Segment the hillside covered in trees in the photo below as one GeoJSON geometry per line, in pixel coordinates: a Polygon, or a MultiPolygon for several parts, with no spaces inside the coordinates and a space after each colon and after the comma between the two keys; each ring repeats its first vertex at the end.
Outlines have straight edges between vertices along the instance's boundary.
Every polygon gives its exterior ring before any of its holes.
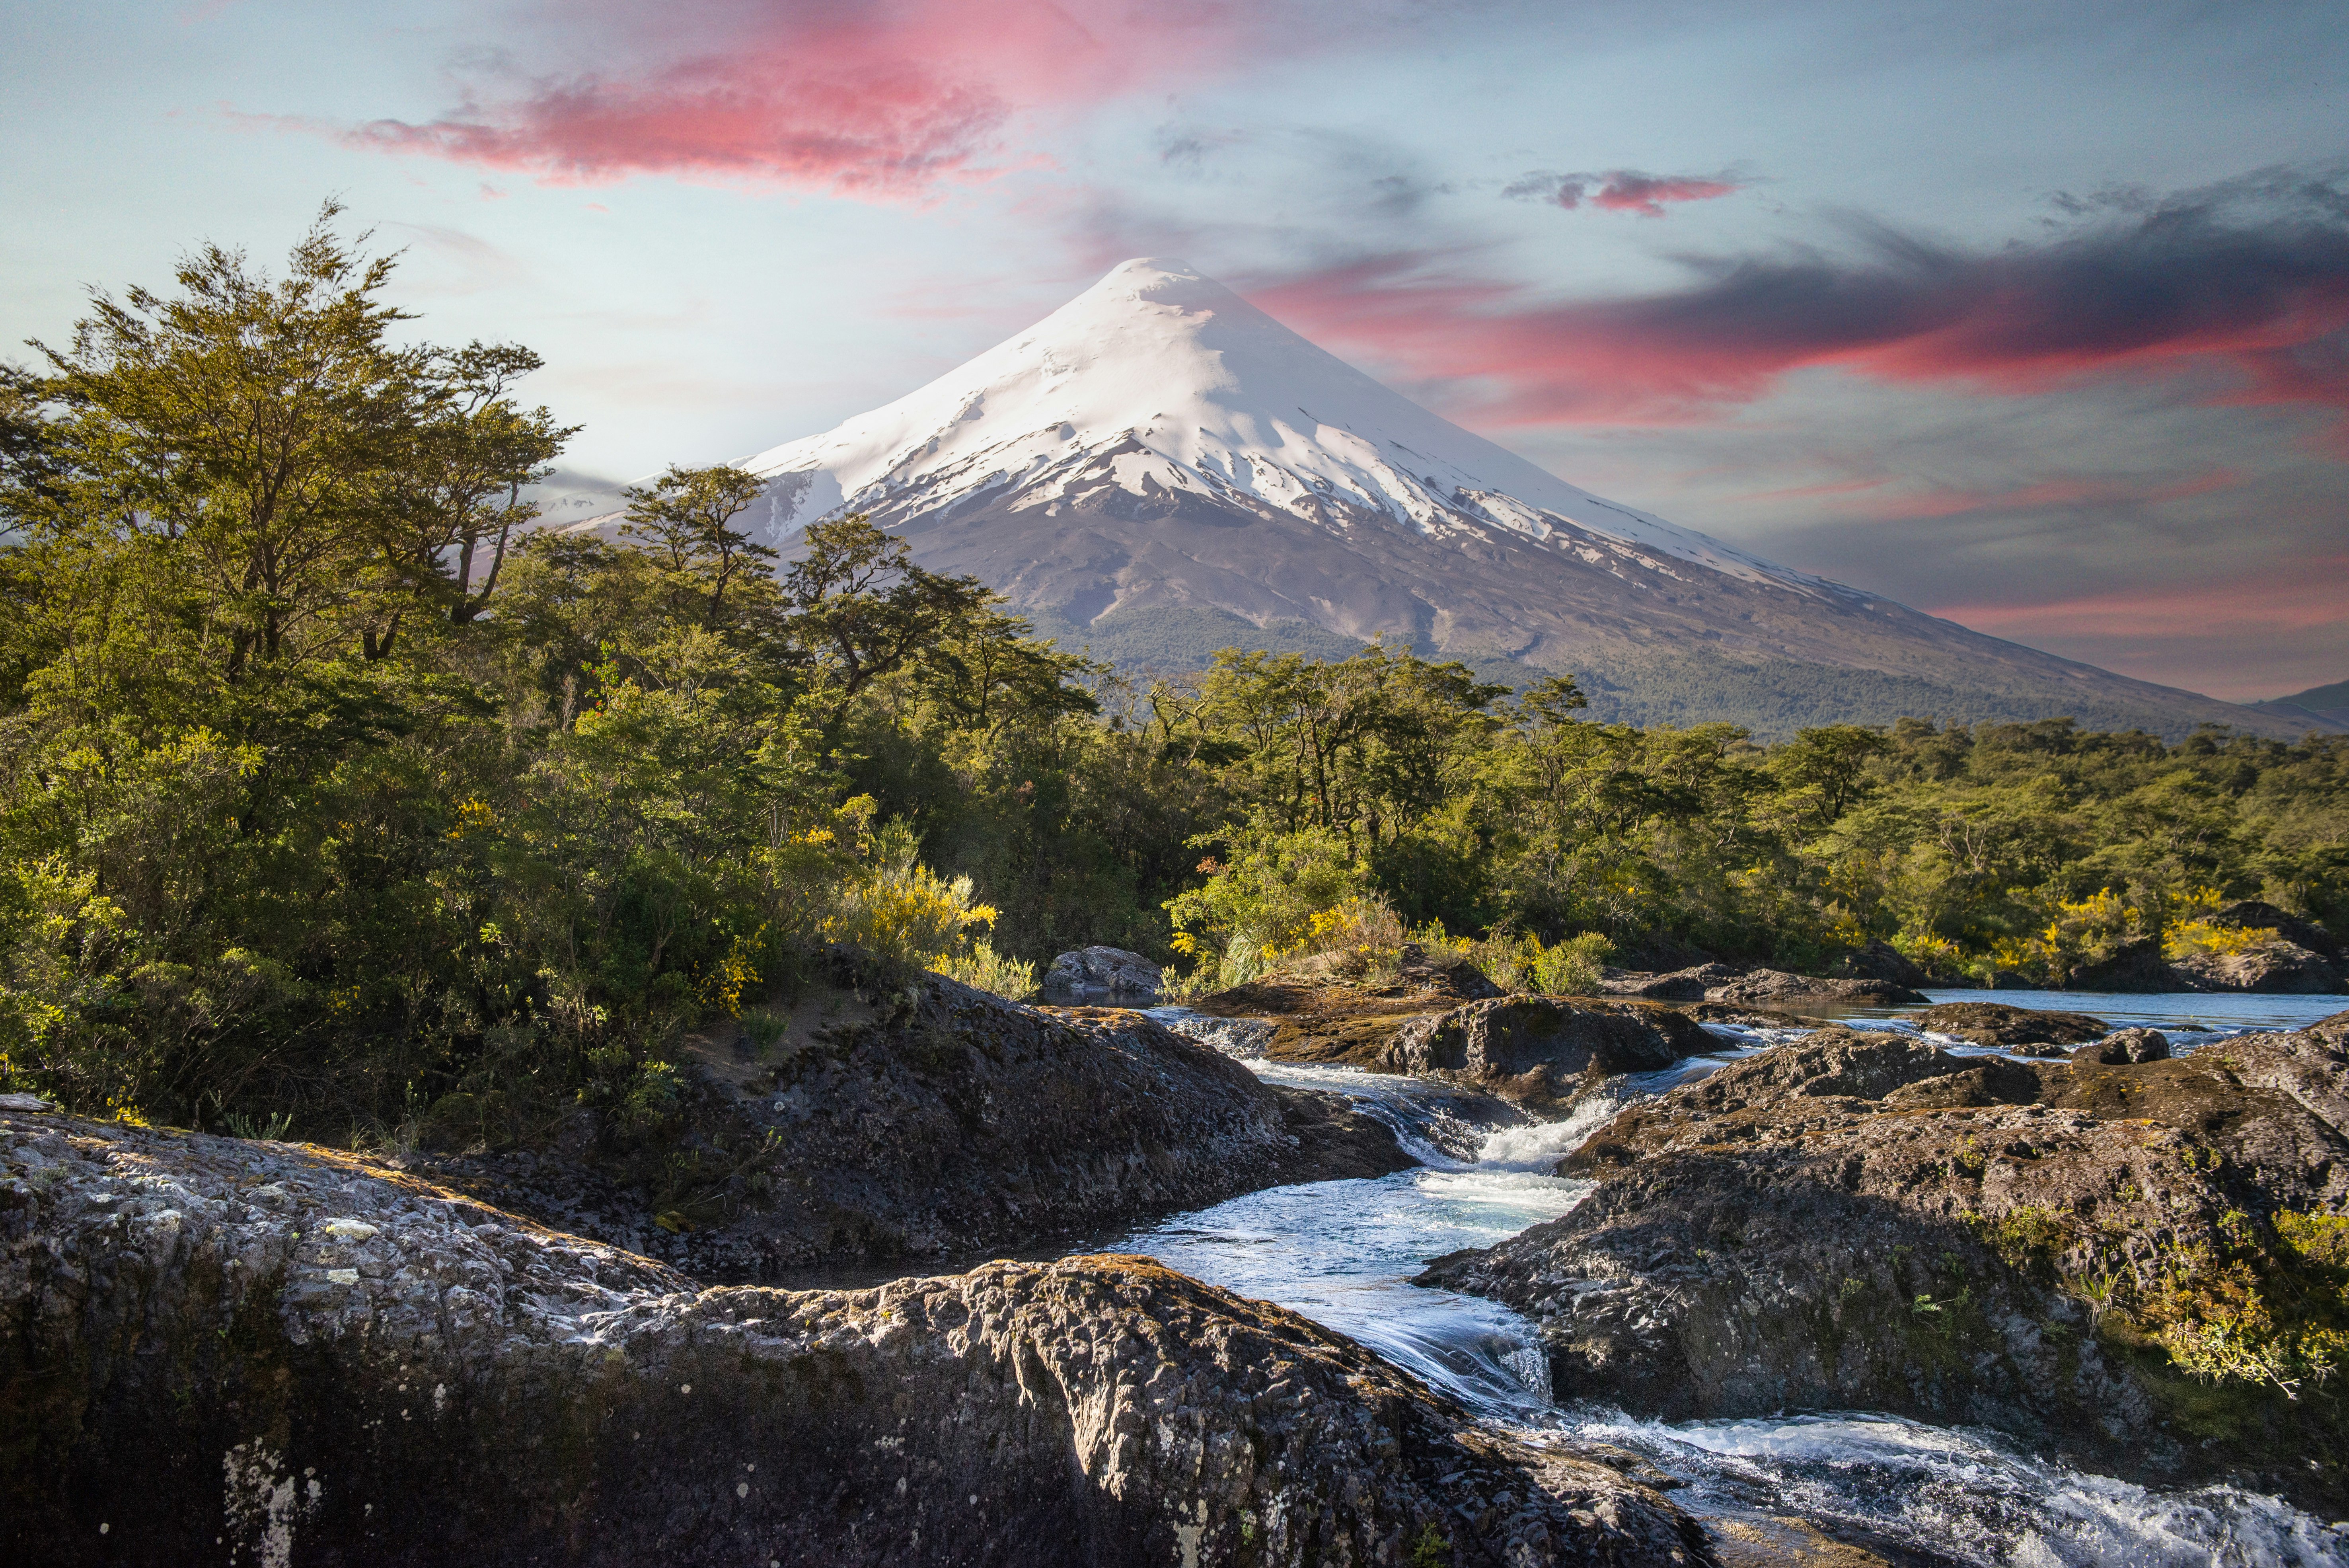
{"type": "Polygon", "coordinates": [[[527,493],[574,433],[517,390],[539,361],[517,346],[399,346],[389,263],[336,234],[331,208],[276,278],[216,248],[189,257],[171,293],[98,296],[73,336],[0,386],[0,1088],[32,1088],[80,1109],[367,1140],[460,1087],[654,1118],[679,1089],[667,1053],[678,1032],[790,991],[814,947],[841,941],[1018,995],[1040,958],[1090,941],[1133,947],[1226,982],[1336,931],[1456,940],[1528,956],[1594,934],[1622,952],[1698,949],[1804,969],[1878,937],[1948,976],[2011,971],[2052,983],[2135,942],[2227,943],[2199,917],[2246,896],[2338,923],[2349,914],[2349,738],[2088,733],[2064,718],[1972,728],[1825,727],[1766,747],[1729,724],[1645,728],[1593,721],[1575,682],[1552,677],[1516,690],[1380,645],[1342,658],[1227,650],[1199,673],[1139,683],[1038,635],[976,581],[922,570],[898,539],[856,519],[815,528],[786,562],[732,525],[759,482],[733,469],[675,469],[636,491],[612,535],[539,529],[527,493]]]}

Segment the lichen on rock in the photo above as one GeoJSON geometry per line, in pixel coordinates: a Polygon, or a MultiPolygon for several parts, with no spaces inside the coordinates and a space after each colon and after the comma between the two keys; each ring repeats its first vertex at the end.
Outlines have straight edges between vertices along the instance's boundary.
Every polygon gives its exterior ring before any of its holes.
{"type": "Polygon", "coordinates": [[[1499,1298],[1538,1323],[1559,1398],[1594,1398],[1661,1418],[1753,1416],[1801,1408],[1870,1408],[1998,1429],[2086,1467],[2158,1482],[2226,1478],[2339,1517],[2349,1494],[2349,1054],[2348,1015],[2301,1032],[2242,1036],[2176,1059],[2053,1063],[1951,1054],[1910,1038],[1828,1029],[1738,1063],[1613,1117],[1560,1168],[1599,1183],[1579,1208],[1494,1248],[1437,1260],[1420,1282],[1499,1298]]]}

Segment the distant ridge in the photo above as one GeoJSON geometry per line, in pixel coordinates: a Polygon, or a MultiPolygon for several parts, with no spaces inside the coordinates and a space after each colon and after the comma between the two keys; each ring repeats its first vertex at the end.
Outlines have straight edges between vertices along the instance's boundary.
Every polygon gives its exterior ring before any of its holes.
{"type": "Polygon", "coordinates": [[[2271,717],[2313,728],[2349,731],[2349,680],[2314,687],[2292,696],[2247,705],[2251,710],[2271,717]]]}
{"type": "Polygon", "coordinates": [[[1608,715],[1647,722],[1732,719],[1768,736],[1826,721],[1883,723],[1904,713],[1962,722],[2072,716],[2095,727],[2145,727],[2175,738],[2206,723],[2294,735],[2302,721],[2129,678],[1971,631],[1862,590],[1796,571],[1581,489],[1404,399],[1177,261],[1126,262],[1042,322],[894,403],[744,460],[771,480],[759,525],[781,548],[808,522],[859,511],[909,539],[924,565],[978,575],[1051,633],[1129,665],[1197,666],[1212,647],[1237,642],[1323,652],[1379,638],[1495,672],[1575,672],[1608,715]]]}

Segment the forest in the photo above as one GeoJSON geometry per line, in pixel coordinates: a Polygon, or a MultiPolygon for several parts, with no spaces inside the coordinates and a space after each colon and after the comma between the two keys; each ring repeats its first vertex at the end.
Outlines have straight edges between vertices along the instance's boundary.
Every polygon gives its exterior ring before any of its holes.
{"type": "Polygon", "coordinates": [[[1342,658],[1226,649],[1202,671],[1121,671],[1043,636],[978,581],[925,571],[902,542],[854,516],[812,528],[781,556],[744,526],[761,481],[733,468],[675,469],[634,490],[613,527],[546,527],[528,497],[576,432],[520,390],[540,360],[515,345],[417,346],[389,294],[396,262],[338,232],[332,206],[274,275],[229,250],[192,252],[168,293],[96,294],[73,334],[0,380],[0,1082],[98,1113],[361,1144],[391,1139],[445,1094],[494,1092],[656,1120],[679,1092],[677,1037],[793,991],[816,951],[839,942],[1018,997],[1054,953],[1092,942],[1141,950],[1206,990],[1315,948],[1467,944],[1489,968],[1568,989],[1600,958],[1702,953],[1810,970],[1877,938],[1953,982],[2011,971],[2047,984],[2148,937],[2181,951],[2240,939],[2201,917],[2248,896],[2339,924],[2349,913],[2349,738],[2087,732],[2066,718],[1971,727],[1826,726],[1768,746],[1731,724],[1644,728],[1592,721],[1572,677],[1488,685],[1467,667],[1377,645],[1342,658]]]}

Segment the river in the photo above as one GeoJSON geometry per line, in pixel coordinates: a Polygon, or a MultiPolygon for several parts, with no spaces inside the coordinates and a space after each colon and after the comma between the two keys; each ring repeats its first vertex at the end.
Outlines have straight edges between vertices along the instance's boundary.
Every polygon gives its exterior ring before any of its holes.
{"type": "MultiPolygon", "coordinates": [[[[1764,1419],[1659,1423],[1605,1408],[1552,1402],[1545,1360],[1529,1325],[1499,1304],[1410,1284],[1426,1261],[1458,1249],[1488,1246],[1573,1208],[1592,1184],[1549,1173],[1616,1106],[1580,1107],[1569,1120],[1486,1131],[1452,1121],[1435,1104],[1439,1091],[1414,1078],[1255,1060],[1246,1064],[1271,1082],[1340,1091],[1392,1128],[1422,1166],[1376,1180],[1330,1181],[1266,1190],[1133,1232],[1117,1245],[1244,1295],[1272,1301],[1348,1335],[1459,1399],[1484,1419],[1541,1440],[1600,1441],[1636,1450],[1683,1484],[1671,1496],[1693,1513],[1728,1517],[1794,1513],[1899,1563],[2144,1568],[2349,1563],[2349,1533],[2269,1498],[2220,1486],[2167,1492],[2067,1469],[2032,1456],[1998,1434],[1855,1411],[1807,1411],[1764,1419]]],[[[1971,991],[1931,994],[1933,1000],[1971,1000],[2092,1014],[2111,1023],[2162,1027],[2182,1051],[2249,1029],[2298,1026],[2339,1010],[2341,998],[2191,995],[2129,995],[1971,991]]],[[[1721,1050],[1625,1082],[1627,1095],[1653,1093],[1806,1032],[1708,1026],[1721,1050]]],[[[1164,1007],[1158,1016],[1237,1052],[1230,1030],[1164,1007]]],[[[1893,1008],[1844,1010],[1852,1026],[1918,1031],[1893,1008]]],[[[1924,1036],[1955,1052],[1987,1054],[1960,1040],[1924,1036]]]]}

